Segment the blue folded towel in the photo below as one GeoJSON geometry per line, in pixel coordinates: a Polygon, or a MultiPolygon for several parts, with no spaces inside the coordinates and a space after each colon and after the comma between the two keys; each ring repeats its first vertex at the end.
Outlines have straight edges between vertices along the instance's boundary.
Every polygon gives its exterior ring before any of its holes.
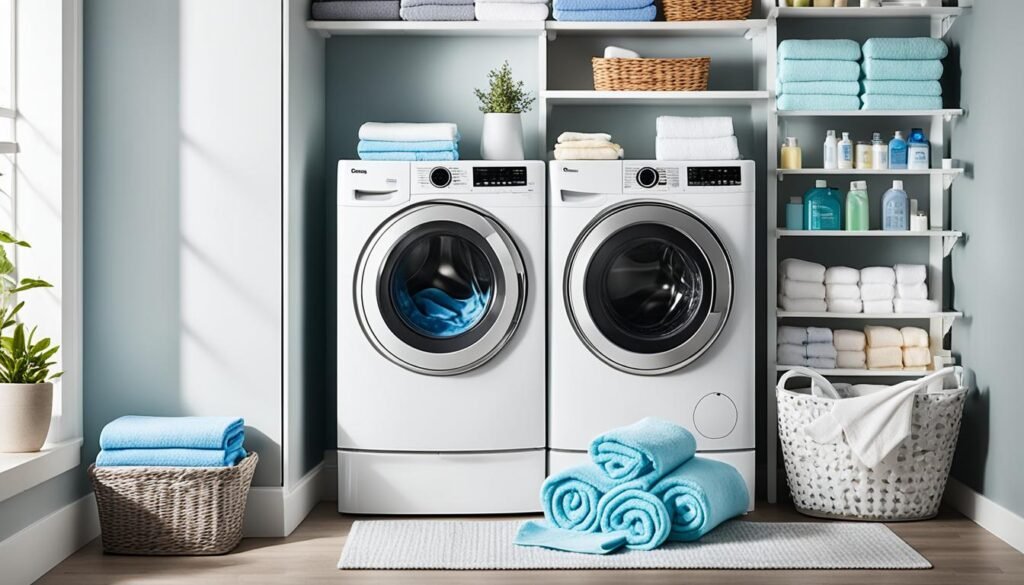
{"type": "Polygon", "coordinates": [[[592,554],[606,554],[614,551],[626,544],[628,538],[626,532],[614,532],[609,534],[601,532],[582,532],[557,528],[544,521],[531,521],[524,522],[520,528],[513,542],[520,546],[534,546],[569,552],[592,554]]]}
{"type": "Polygon", "coordinates": [[[942,96],[942,85],[937,81],[883,80],[863,80],[863,85],[864,93],[871,94],[901,95],[924,96],[942,96]]]}
{"type": "Polygon", "coordinates": [[[670,518],[669,540],[687,542],[697,540],[725,521],[746,512],[749,501],[749,495],[745,481],[739,472],[729,464],[700,457],[695,457],[665,476],[651,488],[651,493],[659,498],[666,505],[670,518]]]}
{"type": "Polygon", "coordinates": [[[357,147],[357,152],[361,154],[372,152],[419,152],[442,151],[458,151],[458,142],[442,140],[436,141],[383,141],[359,140],[357,147]]]}
{"type": "Polygon", "coordinates": [[[871,38],[864,43],[863,50],[865,58],[891,60],[933,60],[945,58],[948,54],[948,48],[945,43],[938,39],[923,37],[915,38],[871,38]]]}
{"type": "Polygon", "coordinates": [[[364,160],[389,161],[452,161],[459,160],[459,154],[457,150],[445,150],[441,151],[418,151],[414,152],[406,151],[374,152],[369,152],[359,153],[359,159],[364,160]]]}
{"type": "Polygon", "coordinates": [[[590,463],[567,469],[559,473],[549,476],[541,486],[541,502],[546,519],[557,528],[586,532],[598,531],[600,524],[600,501],[605,494],[619,483],[611,479],[599,468],[590,463]]]}
{"type": "Polygon", "coordinates": [[[833,39],[795,40],[783,40],[778,46],[777,58],[789,60],[825,60],[858,61],[861,56],[861,46],[856,42],[851,40],[833,39]]]}
{"type": "Polygon", "coordinates": [[[855,81],[821,81],[787,82],[785,83],[777,81],[776,86],[776,95],[790,94],[811,95],[841,95],[856,96],[861,93],[861,84],[855,81]]]}
{"type": "Polygon", "coordinates": [[[584,11],[599,10],[623,10],[638,9],[653,5],[653,0],[554,0],[553,7],[556,10],[584,11]]]}
{"type": "Polygon", "coordinates": [[[933,60],[914,61],[910,60],[890,60],[866,59],[862,66],[865,78],[871,80],[915,80],[924,81],[941,79],[943,68],[941,61],[933,60]]]}
{"type": "Polygon", "coordinates": [[[654,20],[657,13],[656,5],[651,4],[643,8],[635,9],[609,10],[562,10],[557,8],[553,10],[554,19],[560,21],[603,22],[645,22],[654,20]]]}
{"type": "Polygon", "coordinates": [[[642,550],[651,550],[661,545],[670,535],[672,519],[666,505],[659,496],[634,486],[632,481],[619,487],[606,494],[601,503],[600,526],[602,534],[626,534],[626,546],[631,549],[642,550]]]}
{"type": "Polygon", "coordinates": [[[106,425],[101,432],[99,441],[101,449],[147,449],[168,448],[225,450],[230,451],[241,449],[244,441],[244,419],[237,417],[176,417],[122,416],[106,425]]]}
{"type": "Polygon", "coordinates": [[[778,79],[783,82],[806,81],[859,81],[861,72],[860,66],[854,61],[802,60],[781,60],[779,64],[778,79]]]}
{"type": "Polygon", "coordinates": [[[589,454],[592,460],[610,479],[618,481],[629,481],[653,475],[655,480],[694,456],[696,449],[696,440],[688,430],[676,424],[652,417],[648,417],[630,425],[612,430],[597,437],[590,443],[589,454]]]}
{"type": "Polygon", "coordinates": [[[898,95],[872,94],[863,94],[863,110],[937,110],[942,109],[943,104],[942,98],[937,96],[920,96],[898,95]]]}
{"type": "Polygon", "coordinates": [[[193,467],[218,467],[233,466],[247,455],[245,450],[241,448],[227,450],[223,449],[150,448],[133,448],[131,449],[106,449],[99,452],[95,463],[97,467],[119,466],[193,467]]]}
{"type": "Polygon", "coordinates": [[[843,95],[816,95],[784,94],[777,98],[777,110],[803,110],[826,111],[846,111],[859,110],[861,106],[860,97],[843,95]]]}

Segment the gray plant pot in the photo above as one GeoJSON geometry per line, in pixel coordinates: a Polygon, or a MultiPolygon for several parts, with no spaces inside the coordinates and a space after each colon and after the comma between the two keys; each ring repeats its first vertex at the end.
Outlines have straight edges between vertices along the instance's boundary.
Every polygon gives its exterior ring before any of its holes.
{"type": "Polygon", "coordinates": [[[12,453],[33,452],[39,451],[45,442],[51,422],[53,397],[53,383],[48,382],[37,384],[0,384],[0,452],[12,453]]]}

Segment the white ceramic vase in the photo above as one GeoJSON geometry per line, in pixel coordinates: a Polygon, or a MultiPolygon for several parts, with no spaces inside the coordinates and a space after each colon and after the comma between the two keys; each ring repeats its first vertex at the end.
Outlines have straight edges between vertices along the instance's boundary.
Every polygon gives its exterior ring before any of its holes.
{"type": "Polygon", "coordinates": [[[485,160],[521,160],[525,159],[523,144],[523,136],[521,114],[517,113],[485,113],[484,117],[481,144],[481,157],[485,160]]]}
{"type": "Polygon", "coordinates": [[[33,452],[41,450],[48,433],[52,416],[53,386],[51,382],[36,384],[0,384],[0,452],[13,453],[33,452]]]}

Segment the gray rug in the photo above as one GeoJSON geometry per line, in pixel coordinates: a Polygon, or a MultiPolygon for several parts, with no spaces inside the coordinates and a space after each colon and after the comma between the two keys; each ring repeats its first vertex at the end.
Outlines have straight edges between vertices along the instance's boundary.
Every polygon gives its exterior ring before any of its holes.
{"type": "Polygon", "coordinates": [[[466,570],[541,569],[928,569],[931,564],[884,525],[865,523],[778,523],[735,521],[724,524],[697,543],[667,543],[658,549],[647,552],[623,550],[603,556],[561,552],[532,547],[521,547],[511,544],[521,521],[384,520],[380,521],[355,521],[338,562],[338,569],[443,569],[466,570]]]}

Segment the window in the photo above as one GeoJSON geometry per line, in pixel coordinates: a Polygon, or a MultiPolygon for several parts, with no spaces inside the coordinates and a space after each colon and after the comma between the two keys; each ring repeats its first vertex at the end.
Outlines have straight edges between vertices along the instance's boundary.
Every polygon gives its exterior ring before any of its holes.
{"type": "Polygon", "coordinates": [[[14,227],[13,206],[14,197],[15,155],[17,148],[15,136],[15,62],[14,51],[16,39],[14,35],[15,9],[15,0],[0,0],[0,229],[10,230],[14,227]]]}

